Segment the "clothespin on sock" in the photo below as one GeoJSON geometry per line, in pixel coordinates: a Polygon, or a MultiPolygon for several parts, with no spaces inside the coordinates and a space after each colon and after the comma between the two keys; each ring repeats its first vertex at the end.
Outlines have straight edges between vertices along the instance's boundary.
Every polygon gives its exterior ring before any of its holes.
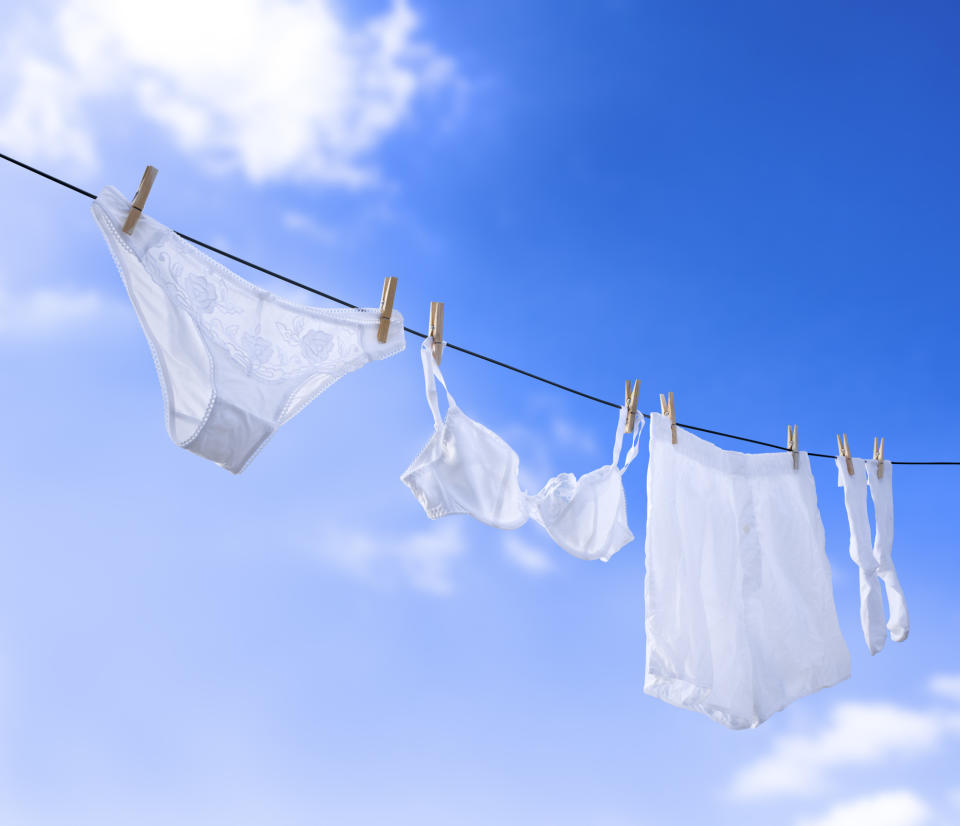
{"type": "Polygon", "coordinates": [[[625,428],[625,433],[633,433],[635,428],[635,423],[637,412],[639,387],[641,383],[638,378],[631,386],[630,380],[626,380],[625,399],[625,406],[627,409],[625,428]]]}
{"type": "Polygon", "coordinates": [[[389,276],[384,279],[382,295],[380,305],[380,320],[378,329],[377,338],[380,343],[386,343],[388,339],[389,329],[397,283],[397,277],[389,276]]]}
{"type": "Polygon", "coordinates": [[[876,436],[874,439],[874,453],[873,457],[877,462],[877,472],[878,478],[883,479],[884,459],[884,438],[879,438],[879,445],[876,436]]]}
{"type": "Polygon", "coordinates": [[[131,206],[122,228],[123,232],[131,235],[141,215],[147,199],[158,172],[157,168],[148,165],[143,175],[137,191],[131,203],[131,206]]]}
{"type": "Polygon", "coordinates": [[[434,359],[438,365],[441,361],[442,355],[444,303],[440,302],[431,302],[430,313],[429,333],[433,341],[433,351],[434,359]]]}
{"type": "Polygon", "coordinates": [[[839,454],[840,457],[845,458],[846,462],[846,467],[849,475],[854,476],[854,470],[849,445],[846,434],[843,434],[842,439],[838,433],[837,439],[839,454]]]}
{"type": "Polygon", "coordinates": [[[662,414],[669,417],[671,422],[671,427],[672,443],[677,445],[677,434],[676,419],[674,399],[674,395],[671,390],[666,398],[664,394],[660,394],[661,410],[662,414]]]}

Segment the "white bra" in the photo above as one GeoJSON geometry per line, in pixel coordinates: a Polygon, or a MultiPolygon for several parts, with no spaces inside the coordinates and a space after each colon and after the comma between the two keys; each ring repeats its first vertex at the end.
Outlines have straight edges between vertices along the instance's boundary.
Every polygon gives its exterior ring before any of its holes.
{"type": "Polygon", "coordinates": [[[540,523],[561,548],[580,559],[605,561],[634,538],[627,524],[626,505],[621,475],[638,453],[638,441],[645,419],[638,415],[639,422],[622,468],[618,467],[625,427],[626,408],[620,410],[612,462],[577,479],[568,472],[552,478],[536,496],[521,490],[518,479],[519,458],[512,448],[500,437],[462,412],[450,393],[432,353],[433,339],[427,338],[421,349],[427,399],[434,418],[435,433],[401,478],[417,498],[429,518],[435,519],[452,514],[467,514],[491,526],[503,529],[517,529],[530,518],[540,523]],[[445,421],[440,417],[436,380],[443,384],[449,404],[445,421]]]}

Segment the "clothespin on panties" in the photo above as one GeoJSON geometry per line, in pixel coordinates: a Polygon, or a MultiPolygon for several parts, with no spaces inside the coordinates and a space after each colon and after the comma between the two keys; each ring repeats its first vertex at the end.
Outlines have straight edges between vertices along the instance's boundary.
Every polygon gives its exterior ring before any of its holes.
{"type": "Polygon", "coordinates": [[[677,436],[676,417],[674,399],[674,395],[671,390],[666,397],[660,393],[661,410],[662,414],[670,418],[671,424],[672,443],[677,445],[677,436]]]}
{"type": "Polygon", "coordinates": [[[799,464],[798,429],[798,425],[788,426],[788,436],[787,445],[792,454],[793,460],[793,466],[794,470],[798,470],[799,464]]]}
{"type": "Polygon", "coordinates": [[[444,305],[442,302],[431,302],[430,313],[429,333],[433,341],[433,352],[434,358],[437,364],[441,362],[443,346],[443,327],[444,305]]]}
{"type": "Polygon", "coordinates": [[[158,169],[148,165],[143,175],[137,191],[131,203],[131,206],[122,228],[123,232],[131,235],[141,215],[153,184],[158,173],[158,169]]]}
{"type": "Polygon", "coordinates": [[[854,475],[854,470],[847,435],[843,433],[842,440],[840,435],[838,433],[837,438],[839,456],[846,460],[846,466],[848,474],[852,476],[854,475]]]}
{"type": "Polygon", "coordinates": [[[389,276],[384,279],[382,295],[380,305],[380,317],[377,338],[380,343],[386,343],[388,339],[389,329],[397,283],[397,277],[389,276]]]}
{"type": "Polygon", "coordinates": [[[876,436],[874,439],[874,445],[873,458],[878,462],[877,471],[878,478],[883,479],[884,457],[884,438],[879,438],[879,445],[876,436]]]}
{"type": "Polygon", "coordinates": [[[639,388],[641,383],[638,378],[631,386],[630,380],[626,380],[625,399],[625,406],[627,409],[625,428],[625,433],[633,433],[635,428],[635,423],[637,412],[639,388]]]}

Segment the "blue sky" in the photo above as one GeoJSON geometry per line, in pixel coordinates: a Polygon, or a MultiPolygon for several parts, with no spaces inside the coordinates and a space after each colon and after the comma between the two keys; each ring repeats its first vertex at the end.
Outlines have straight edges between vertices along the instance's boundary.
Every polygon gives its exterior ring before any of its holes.
{"type": "MultiPolygon", "coordinates": [[[[504,534],[457,516],[431,523],[398,478],[431,433],[415,338],[401,355],[346,377],[282,430],[240,478],[170,444],[149,352],[84,198],[1,163],[0,365],[5,381],[0,567],[0,821],[22,826],[57,824],[588,824],[634,826],[661,823],[942,826],[960,821],[960,668],[956,507],[960,469],[897,467],[895,558],[911,612],[912,636],[871,659],[859,631],[857,581],[833,462],[813,460],[841,624],[852,656],[852,679],[793,705],[754,731],[735,732],[642,694],[645,447],[624,478],[634,541],[605,565],[569,558],[535,524],[504,534]]],[[[956,325],[960,164],[957,159],[960,13],[951,4],[579,3],[168,3],[163,14],[105,0],[0,3],[0,149],[95,191],[110,183],[131,195],[147,162],[161,169],[147,210],[167,224],[359,304],[376,304],[384,275],[399,276],[397,306],[412,326],[424,328],[431,299],[445,301],[447,339],[616,401],[628,376],[642,378],[641,407],[673,389],[680,421],[783,443],[787,423],[798,423],[802,448],[831,453],[840,429],[860,456],[883,434],[890,459],[958,459],[956,325]]],[[[460,405],[515,446],[530,490],[560,471],[585,472],[608,462],[617,412],[450,352],[443,368],[460,405]]],[[[297,301],[311,298],[247,270],[240,275],[297,301]]]]}

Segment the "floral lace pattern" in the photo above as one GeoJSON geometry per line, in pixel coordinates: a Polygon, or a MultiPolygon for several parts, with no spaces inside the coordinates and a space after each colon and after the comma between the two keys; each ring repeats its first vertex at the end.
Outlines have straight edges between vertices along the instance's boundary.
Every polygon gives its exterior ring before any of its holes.
{"type": "Polygon", "coordinates": [[[360,343],[361,325],[337,318],[338,311],[330,311],[330,318],[320,318],[278,304],[270,293],[250,285],[246,290],[228,278],[228,272],[209,259],[197,256],[185,257],[179,248],[180,240],[172,234],[150,248],[143,260],[144,266],[153,281],[163,289],[173,303],[186,311],[209,340],[219,346],[249,376],[268,382],[300,378],[309,373],[341,374],[345,363],[357,357],[365,361],[360,343]]]}

